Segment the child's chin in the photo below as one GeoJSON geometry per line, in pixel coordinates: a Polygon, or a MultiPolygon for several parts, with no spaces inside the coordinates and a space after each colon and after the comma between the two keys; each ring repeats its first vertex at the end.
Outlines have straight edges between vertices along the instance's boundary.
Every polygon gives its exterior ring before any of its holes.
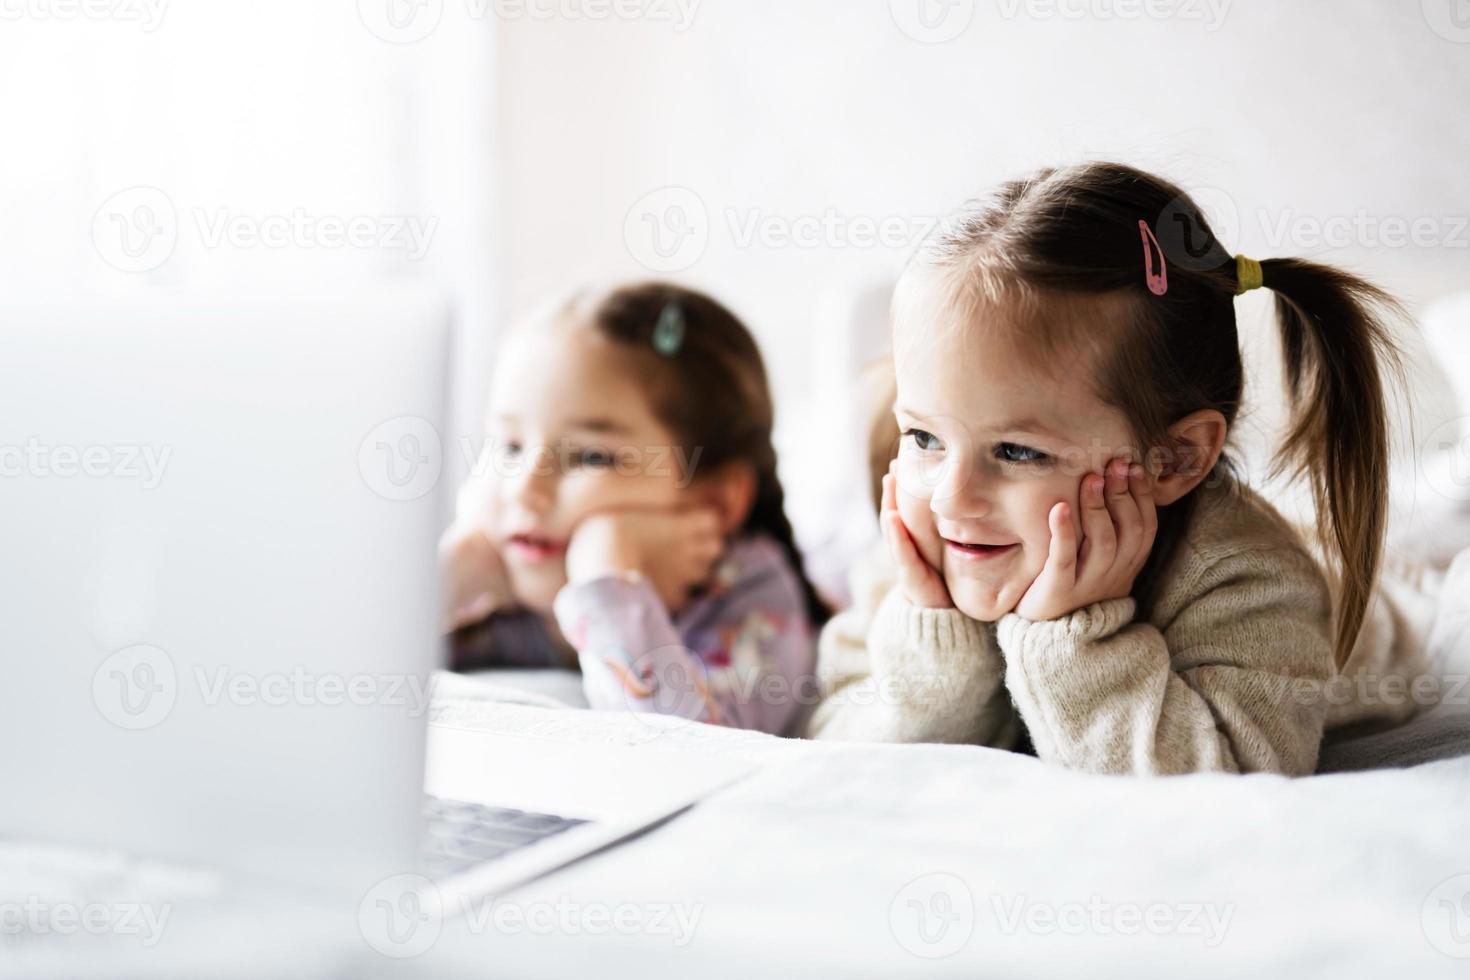
{"type": "Polygon", "coordinates": [[[951,598],[956,608],[965,615],[973,619],[984,622],[996,622],[1010,610],[1010,606],[1003,603],[992,589],[967,584],[950,582],[951,598]]]}
{"type": "Polygon", "coordinates": [[[566,583],[565,574],[552,574],[549,570],[536,573],[513,570],[511,574],[511,587],[519,604],[534,611],[550,615],[557,594],[566,583]]]}

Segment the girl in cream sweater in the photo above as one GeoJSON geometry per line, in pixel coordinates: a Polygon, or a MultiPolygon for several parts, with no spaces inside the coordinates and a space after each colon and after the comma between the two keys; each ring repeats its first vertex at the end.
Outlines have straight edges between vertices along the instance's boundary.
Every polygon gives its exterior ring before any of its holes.
{"type": "Polygon", "coordinates": [[[1411,676],[1418,668],[1412,630],[1383,633],[1387,610],[1375,598],[1386,510],[1387,424],[1383,374],[1397,363],[1380,313],[1397,310],[1389,296],[1345,272],[1297,259],[1254,260],[1226,255],[1188,195],[1161,178],[1115,163],[1090,163],[1015,180],[950,223],[916,255],[894,292],[893,339],[899,450],[882,482],[880,516],[887,560],[855,573],[855,606],[829,623],[821,638],[819,672],[823,696],[808,725],[814,737],[967,743],[1014,748],[1028,740],[1041,760],[1077,769],[1110,773],[1312,772],[1326,725],[1385,717],[1358,698],[1342,704],[1327,693],[1340,671],[1411,676]],[[1306,539],[1237,479],[1222,450],[1239,411],[1244,380],[1233,297],[1260,285],[1274,290],[1294,413],[1277,463],[1298,468],[1311,482],[1321,522],[1316,541],[1306,539]]]}

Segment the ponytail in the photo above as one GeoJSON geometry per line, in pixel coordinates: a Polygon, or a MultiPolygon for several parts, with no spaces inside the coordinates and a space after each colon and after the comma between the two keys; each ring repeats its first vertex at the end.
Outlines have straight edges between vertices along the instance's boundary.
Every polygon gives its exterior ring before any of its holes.
{"type": "Polygon", "coordinates": [[[1404,313],[1394,299],[1377,287],[1347,272],[1297,258],[1261,261],[1264,283],[1276,294],[1275,307],[1281,333],[1285,379],[1292,414],[1290,428],[1273,462],[1273,472],[1308,477],[1317,515],[1317,534],[1324,551],[1335,555],[1340,572],[1335,653],[1339,668],[1346,662],[1361,626],[1380,562],[1388,505],[1389,427],[1383,377],[1385,367],[1399,380],[1403,379],[1400,356],[1385,322],[1404,313]]]}

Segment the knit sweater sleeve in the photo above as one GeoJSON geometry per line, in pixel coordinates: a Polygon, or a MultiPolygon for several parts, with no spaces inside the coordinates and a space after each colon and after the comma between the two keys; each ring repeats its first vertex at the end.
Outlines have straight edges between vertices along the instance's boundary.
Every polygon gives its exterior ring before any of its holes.
{"type": "Polygon", "coordinates": [[[562,587],[553,604],[559,627],[577,650],[587,702],[594,708],[681,716],[702,722],[780,734],[795,726],[804,694],[809,703],[813,636],[799,582],[783,551],[770,539],[758,537],[740,540],[716,569],[722,582],[672,616],[650,581],[640,574],[602,576],[562,587]]]}
{"type": "Polygon", "coordinates": [[[818,641],[818,678],[821,700],[812,714],[806,734],[814,738],[863,741],[968,743],[1010,748],[1018,738],[1018,723],[1003,684],[1004,668],[991,628],[953,609],[929,609],[912,606],[897,588],[878,589],[829,621],[818,641]]]}
{"type": "Polygon", "coordinates": [[[1329,593],[1318,569],[1301,550],[1283,549],[1238,549],[1195,564],[1190,579],[1175,584],[1174,592],[1188,597],[1168,620],[1157,625],[1135,621],[1132,597],[1099,602],[1054,621],[1033,622],[1011,612],[998,623],[997,635],[1008,666],[1006,684],[1043,760],[1081,770],[1110,773],[1159,774],[1213,771],[1307,774],[1315,769],[1327,709],[1321,693],[1334,671],[1329,593]]]}

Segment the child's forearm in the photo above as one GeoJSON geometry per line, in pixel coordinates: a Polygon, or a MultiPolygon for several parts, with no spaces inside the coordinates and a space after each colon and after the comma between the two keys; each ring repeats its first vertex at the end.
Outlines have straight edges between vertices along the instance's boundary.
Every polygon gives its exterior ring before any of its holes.
{"type": "Polygon", "coordinates": [[[934,742],[978,744],[1010,748],[1020,732],[1003,684],[1005,666],[988,627],[953,609],[926,609],[913,606],[895,589],[880,603],[869,625],[862,611],[852,610],[835,617],[821,636],[819,674],[823,696],[807,728],[810,737],[871,741],[934,742]]]}
{"type": "Polygon", "coordinates": [[[1203,604],[1188,608],[1163,632],[1148,623],[1133,623],[1134,599],[1102,601],[1058,620],[1033,622],[1011,613],[999,621],[997,635],[1009,668],[1005,681],[1041,759],[1084,771],[1143,774],[1261,771],[1297,775],[1313,772],[1326,718],[1322,701],[1303,688],[1326,682],[1331,672],[1331,648],[1310,596],[1285,596],[1269,609],[1239,604],[1203,604]]]}
{"type": "Polygon", "coordinates": [[[578,654],[588,703],[594,709],[674,714],[694,720],[719,723],[719,708],[704,695],[703,668],[684,646],[663,603],[645,578],[637,575],[605,575],[563,587],[553,604],[559,628],[578,654]]]}

